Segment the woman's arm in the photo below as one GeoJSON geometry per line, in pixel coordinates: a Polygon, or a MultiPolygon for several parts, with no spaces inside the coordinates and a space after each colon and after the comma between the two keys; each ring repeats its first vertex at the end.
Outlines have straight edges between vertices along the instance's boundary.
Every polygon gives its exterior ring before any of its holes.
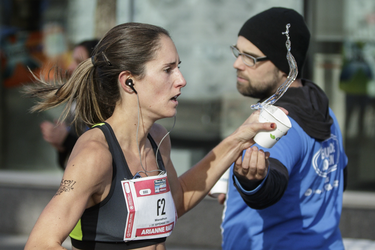
{"type": "MultiPolygon", "coordinates": [[[[226,138],[206,155],[201,161],[178,178],[172,162],[170,160],[165,161],[168,173],[168,176],[179,217],[195,206],[198,202],[204,198],[215,183],[231,164],[238,159],[243,150],[254,144],[253,138],[258,131],[263,130],[273,130],[277,127],[271,127],[271,123],[258,123],[259,112],[254,112],[233,134],[226,138]]],[[[169,160],[169,151],[167,156],[162,158],[164,160],[168,157],[169,160]]]]}
{"type": "Polygon", "coordinates": [[[64,249],[61,245],[75,226],[85,209],[103,200],[109,188],[112,172],[112,158],[106,146],[99,142],[91,140],[87,140],[87,136],[82,136],[86,138],[79,139],[66,168],[59,189],[40,215],[32,231],[26,244],[25,249],[64,249]]]}

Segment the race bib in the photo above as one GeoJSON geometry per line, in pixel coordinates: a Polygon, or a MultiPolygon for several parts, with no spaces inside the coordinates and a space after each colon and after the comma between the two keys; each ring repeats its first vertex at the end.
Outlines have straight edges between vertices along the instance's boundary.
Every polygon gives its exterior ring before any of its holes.
{"type": "Polygon", "coordinates": [[[167,178],[166,174],[162,175],[128,180],[125,180],[121,182],[128,210],[127,221],[124,236],[124,241],[149,239],[165,237],[170,235],[175,225],[177,218],[177,214],[167,178]]]}

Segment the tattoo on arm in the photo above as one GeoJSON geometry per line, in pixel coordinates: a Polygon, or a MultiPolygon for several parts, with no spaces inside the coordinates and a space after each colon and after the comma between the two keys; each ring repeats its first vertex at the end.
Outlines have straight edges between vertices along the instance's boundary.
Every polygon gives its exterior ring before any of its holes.
{"type": "Polygon", "coordinates": [[[74,186],[76,182],[77,181],[72,180],[68,180],[62,179],[60,186],[56,194],[54,195],[56,196],[62,194],[64,192],[68,192],[74,189],[73,185],[74,186]]]}

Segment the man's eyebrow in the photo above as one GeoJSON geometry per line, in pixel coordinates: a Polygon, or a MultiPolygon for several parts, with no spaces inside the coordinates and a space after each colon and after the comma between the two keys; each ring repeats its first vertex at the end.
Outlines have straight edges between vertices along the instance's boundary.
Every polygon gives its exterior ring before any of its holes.
{"type": "Polygon", "coordinates": [[[258,57],[262,57],[261,56],[250,52],[243,51],[242,53],[244,53],[244,54],[252,56],[256,58],[258,57]]]}
{"type": "MultiPolygon", "coordinates": [[[[241,53],[252,56],[256,58],[256,57],[260,57],[262,56],[249,52],[243,51],[241,52],[240,50],[241,53]]],[[[237,46],[235,46],[237,45],[233,46],[239,50],[237,46]]]]}

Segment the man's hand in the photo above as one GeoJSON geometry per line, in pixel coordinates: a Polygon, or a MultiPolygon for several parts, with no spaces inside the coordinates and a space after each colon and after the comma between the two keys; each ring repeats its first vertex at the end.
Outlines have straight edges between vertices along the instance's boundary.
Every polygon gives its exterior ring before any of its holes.
{"type": "Polygon", "coordinates": [[[223,205],[226,199],[226,194],[222,193],[220,193],[217,198],[219,204],[223,205]]]}
{"type": "Polygon", "coordinates": [[[264,152],[263,150],[259,150],[255,145],[251,148],[247,149],[242,160],[242,154],[239,156],[234,165],[234,173],[237,178],[240,182],[243,188],[250,191],[256,188],[267,175],[269,163],[268,158],[271,154],[268,152],[264,152]]]}
{"type": "Polygon", "coordinates": [[[45,141],[49,143],[59,151],[63,151],[64,149],[62,145],[64,141],[68,134],[68,130],[66,124],[64,123],[52,123],[48,121],[43,121],[40,126],[43,137],[45,141]]]}

